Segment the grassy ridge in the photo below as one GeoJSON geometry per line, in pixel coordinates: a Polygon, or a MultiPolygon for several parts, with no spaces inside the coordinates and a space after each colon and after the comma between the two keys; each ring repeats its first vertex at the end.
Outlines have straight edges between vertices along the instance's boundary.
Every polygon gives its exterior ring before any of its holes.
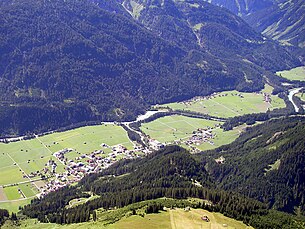
{"type": "Polygon", "coordinates": [[[92,221],[84,223],[68,225],[48,224],[39,223],[37,220],[22,220],[20,227],[15,227],[9,222],[6,223],[3,228],[24,228],[24,227],[32,229],[39,228],[59,228],[68,229],[77,227],[78,228],[84,228],[89,229],[93,228],[114,229],[125,229],[129,228],[138,229],[146,228],[155,229],[159,228],[166,229],[180,229],[184,228],[205,229],[219,227],[221,227],[225,224],[229,228],[241,229],[252,228],[239,221],[227,217],[222,214],[200,209],[195,209],[191,208],[190,211],[186,211],[180,206],[191,206],[199,201],[199,203],[203,201],[198,199],[178,200],[161,198],[159,199],[149,201],[145,201],[130,205],[123,208],[113,210],[105,211],[101,209],[97,211],[97,222],[92,221]],[[168,207],[163,211],[159,211],[159,213],[150,214],[146,214],[145,210],[150,203],[161,203],[168,207]],[[210,222],[205,222],[200,218],[205,215],[209,217],[210,222]],[[132,214],[132,209],[135,209],[135,215],[132,214]],[[176,208],[170,208],[170,206],[179,206],[176,208]]]}

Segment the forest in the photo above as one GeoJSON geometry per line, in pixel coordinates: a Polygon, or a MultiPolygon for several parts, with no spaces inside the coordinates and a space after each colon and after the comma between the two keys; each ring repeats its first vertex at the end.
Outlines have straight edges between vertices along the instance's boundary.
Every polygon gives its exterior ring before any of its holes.
{"type": "Polygon", "coordinates": [[[302,117],[294,117],[292,118],[281,118],[273,119],[262,124],[249,128],[233,143],[208,152],[200,155],[202,162],[209,173],[212,179],[218,183],[218,187],[228,191],[235,191],[251,198],[254,198],[267,204],[269,208],[273,208],[291,213],[299,212],[304,215],[305,209],[304,195],[305,185],[305,172],[304,168],[305,158],[305,143],[304,139],[305,127],[304,129],[305,119],[302,117]],[[226,158],[223,164],[216,163],[214,159],[221,157],[226,158]]]}

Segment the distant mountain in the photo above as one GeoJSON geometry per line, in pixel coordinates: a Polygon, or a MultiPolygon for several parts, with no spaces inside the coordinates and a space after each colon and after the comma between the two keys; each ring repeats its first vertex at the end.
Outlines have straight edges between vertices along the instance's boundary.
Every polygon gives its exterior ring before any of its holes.
{"type": "Polygon", "coordinates": [[[274,5],[275,0],[205,0],[208,2],[218,6],[223,7],[240,16],[244,16],[267,8],[274,5]]]}
{"type": "Polygon", "coordinates": [[[261,10],[256,12],[256,13],[245,16],[244,19],[251,25],[259,31],[265,35],[277,40],[286,45],[294,45],[301,48],[305,49],[305,4],[303,0],[298,0],[288,1],[278,0],[274,5],[261,10]]]}
{"type": "Polygon", "coordinates": [[[106,120],[129,120],[145,110],[149,105],[185,99],[198,95],[203,95],[216,91],[234,89],[249,91],[257,90],[263,87],[263,76],[267,75],[266,70],[275,71],[300,65],[298,60],[282,47],[258,34],[241,19],[227,11],[201,1],[186,2],[176,1],[103,1],[99,0],[69,1],[60,0],[44,1],[9,0],[0,2],[0,135],[13,135],[36,131],[41,132],[82,122],[106,120]]]}
{"type": "MultiPolygon", "coordinates": [[[[221,60],[221,65],[228,67],[232,65],[240,65],[231,60],[248,61],[266,69],[274,71],[275,69],[284,67],[283,59],[292,60],[288,53],[281,47],[257,33],[241,19],[233,15],[226,10],[214,6],[206,2],[200,0],[186,1],[157,1],[135,0],[126,0],[122,2],[122,6],[130,13],[132,17],[158,36],[164,39],[174,43],[180,47],[182,47],[190,53],[190,58],[194,58],[198,59],[198,52],[204,53],[205,60],[211,58],[207,54],[214,56],[221,60]],[[192,50],[196,50],[195,54],[192,50]]],[[[206,65],[205,61],[197,63],[202,66],[206,65]]]]}
{"type": "Polygon", "coordinates": [[[210,174],[219,183],[219,187],[224,189],[238,192],[255,199],[268,203],[269,207],[293,213],[297,212],[304,215],[305,211],[305,147],[304,135],[305,133],[305,118],[297,117],[269,121],[261,125],[249,129],[238,138],[234,143],[203,154],[202,155],[205,167],[210,174]],[[221,162],[216,162],[218,158],[222,158],[221,162]]]}
{"type": "Polygon", "coordinates": [[[304,57],[305,49],[305,4],[303,0],[295,0],[291,1],[279,0],[208,0],[213,4],[223,7],[240,16],[254,28],[262,34],[280,42],[284,45],[290,46],[293,45],[304,50],[297,51],[304,57]]]}

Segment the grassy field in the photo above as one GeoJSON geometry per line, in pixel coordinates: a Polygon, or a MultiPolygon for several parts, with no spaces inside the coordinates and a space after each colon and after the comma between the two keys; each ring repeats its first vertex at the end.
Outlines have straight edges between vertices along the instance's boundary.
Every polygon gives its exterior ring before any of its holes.
{"type": "Polygon", "coordinates": [[[299,93],[295,95],[301,99],[301,100],[305,102],[305,93],[299,93]]]}
{"type": "Polygon", "coordinates": [[[172,103],[162,105],[162,107],[168,107],[174,110],[180,110],[191,111],[206,114],[213,116],[226,118],[231,117],[238,116],[246,114],[264,112],[278,108],[284,108],[285,104],[283,100],[276,96],[270,95],[271,101],[270,103],[264,101],[263,91],[270,94],[273,88],[267,85],[266,85],[264,90],[260,93],[242,93],[235,91],[230,91],[218,93],[217,95],[213,96],[208,99],[198,99],[191,101],[172,103]]]}
{"type": "Polygon", "coordinates": [[[202,119],[193,118],[182,116],[176,115],[172,115],[174,116],[169,116],[163,117],[148,123],[142,123],[141,130],[147,134],[152,138],[165,143],[171,142],[175,140],[183,139],[187,137],[191,136],[193,131],[199,128],[208,127],[215,127],[215,124],[221,124],[220,122],[202,119]]]}
{"type": "Polygon", "coordinates": [[[243,130],[244,126],[239,126],[241,127],[234,128],[233,130],[227,131],[223,131],[223,129],[219,128],[218,128],[213,132],[216,133],[216,137],[213,139],[214,145],[207,143],[206,142],[196,147],[199,149],[203,151],[205,150],[209,150],[217,148],[223,145],[229,144],[233,142],[234,140],[238,138],[240,134],[243,130]]]}
{"type": "Polygon", "coordinates": [[[19,184],[18,187],[19,188],[21,189],[24,195],[28,198],[28,197],[32,197],[36,195],[38,192],[37,188],[31,183],[27,183],[25,184],[19,184]]]}
{"type": "MultiPolygon", "coordinates": [[[[41,170],[50,159],[57,161],[56,173],[64,172],[64,165],[58,161],[52,154],[65,148],[72,148],[75,150],[68,154],[68,158],[72,159],[81,154],[91,153],[95,150],[104,149],[100,146],[103,142],[110,146],[122,144],[129,149],[133,149],[133,145],[130,141],[125,130],[117,125],[107,124],[102,125],[83,127],[64,132],[46,135],[38,138],[9,143],[9,144],[0,143],[0,186],[5,185],[29,181],[29,179],[24,177],[24,175],[41,170]]],[[[22,190],[26,197],[31,197],[37,194],[37,190],[29,183],[3,189],[9,200],[15,200],[20,198],[20,193],[17,197],[18,187],[22,190]]],[[[0,207],[7,206],[9,203],[0,203],[0,207]]]]}
{"type": "Polygon", "coordinates": [[[10,200],[14,200],[23,198],[19,192],[18,191],[18,187],[16,186],[11,186],[13,187],[8,187],[4,188],[4,190],[5,194],[9,201],[10,200]]]}
{"type": "Polygon", "coordinates": [[[305,81],[305,66],[300,67],[294,68],[290,70],[281,71],[277,72],[277,75],[290,80],[305,81]]]}
{"type": "Polygon", "coordinates": [[[170,210],[162,212],[157,214],[153,214],[145,215],[145,217],[137,216],[132,216],[124,218],[113,224],[106,226],[103,225],[102,222],[91,222],[79,224],[67,225],[62,226],[54,224],[42,224],[34,220],[30,220],[22,221],[20,227],[16,227],[9,223],[3,226],[3,229],[14,228],[21,228],[38,229],[42,228],[49,229],[54,229],[58,228],[71,229],[75,228],[84,229],[102,228],[103,229],[141,229],[145,228],[154,229],[200,229],[220,228],[237,229],[247,229],[253,228],[246,225],[239,221],[226,217],[219,213],[214,213],[199,209],[191,209],[191,211],[187,212],[182,209],[178,209],[174,210],[170,210]],[[206,222],[200,219],[204,215],[209,217],[210,222],[206,222]]]}
{"type": "MultiPolygon", "coordinates": [[[[141,130],[152,138],[157,140],[163,143],[168,143],[176,141],[175,140],[186,139],[192,136],[193,131],[197,130],[199,128],[204,128],[209,127],[213,128],[213,132],[217,136],[213,139],[214,145],[206,142],[200,145],[196,146],[199,150],[206,150],[213,149],[225,144],[229,144],[237,138],[242,130],[241,127],[233,129],[234,130],[224,132],[221,128],[214,126],[216,125],[220,125],[223,123],[216,121],[194,118],[187,117],[183,116],[176,115],[170,116],[163,117],[148,123],[142,123],[141,130]]],[[[181,146],[186,147],[183,143],[181,146]]]]}
{"type": "Polygon", "coordinates": [[[21,199],[19,200],[14,200],[10,202],[6,202],[0,203],[0,208],[2,209],[6,209],[10,212],[15,212],[16,214],[19,210],[19,207],[22,206],[23,206],[30,203],[31,199],[21,199]]]}

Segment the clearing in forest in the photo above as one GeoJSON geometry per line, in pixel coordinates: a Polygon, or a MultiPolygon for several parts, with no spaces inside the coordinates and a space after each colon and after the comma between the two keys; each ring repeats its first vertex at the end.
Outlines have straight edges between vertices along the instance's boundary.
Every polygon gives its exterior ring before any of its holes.
{"type": "Polygon", "coordinates": [[[190,111],[217,117],[225,118],[244,115],[245,114],[257,113],[264,112],[278,108],[283,108],[286,106],[284,101],[277,96],[271,94],[273,88],[268,85],[266,85],[264,89],[260,92],[256,93],[244,93],[236,91],[229,91],[217,93],[208,96],[202,97],[196,97],[190,100],[181,102],[165,104],[157,106],[155,107],[167,107],[173,109],[173,110],[190,111]]]}

